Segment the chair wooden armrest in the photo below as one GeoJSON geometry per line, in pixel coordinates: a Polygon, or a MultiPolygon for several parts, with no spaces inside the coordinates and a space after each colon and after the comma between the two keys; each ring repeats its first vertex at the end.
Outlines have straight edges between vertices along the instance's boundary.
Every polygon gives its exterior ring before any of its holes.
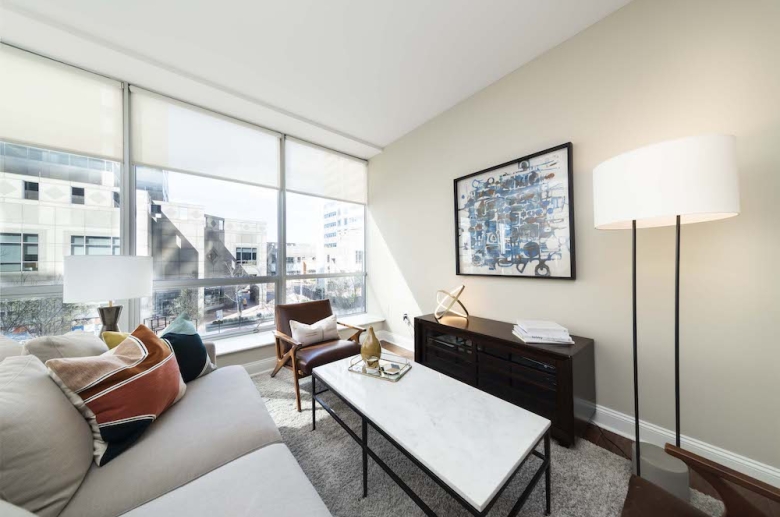
{"type": "Polygon", "coordinates": [[[294,347],[300,348],[304,345],[302,343],[283,333],[275,329],[273,332],[276,338],[289,344],[294,347]]]}
{"type": "Polygon", "coordinates": [[[337,324],[357,331],[348,339],[356,342],[359,342],[359,338],[361,333],[365,332],[365,328],[348,324],[346,323],[337,321],[337,324]]]}

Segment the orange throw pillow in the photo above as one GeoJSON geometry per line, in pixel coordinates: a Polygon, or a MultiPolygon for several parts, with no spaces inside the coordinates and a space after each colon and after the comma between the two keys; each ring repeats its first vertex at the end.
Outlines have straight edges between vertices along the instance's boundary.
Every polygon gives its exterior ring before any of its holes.
{"type": "Polygon", "coordinates": [[[176,358],[171,347],[145,326],[140,325],[131,335],[114,348],[98,356],[73,358],[53,359],[46,362],[49,374],[89,423],[92,429],[94,461],[99,466],[104,465],[129,448],[143,433],[156,418],[183,396],[186,388],[181,376],[176,358]]]}

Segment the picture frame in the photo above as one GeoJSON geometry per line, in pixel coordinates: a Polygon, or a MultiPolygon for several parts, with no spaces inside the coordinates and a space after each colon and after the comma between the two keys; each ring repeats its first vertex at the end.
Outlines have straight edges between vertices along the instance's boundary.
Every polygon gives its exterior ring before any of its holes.
{"type": "Polygon", "coordinates": [[[497,277],[576,280],[576,271],[572,143],[563,144],[454,179],[454,195],[456,274],[464,276],[490,276],[497,277]]]}

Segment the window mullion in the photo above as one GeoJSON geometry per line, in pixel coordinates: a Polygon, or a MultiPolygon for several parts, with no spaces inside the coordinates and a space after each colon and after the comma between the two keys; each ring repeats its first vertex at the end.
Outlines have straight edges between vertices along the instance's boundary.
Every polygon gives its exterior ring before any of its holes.
{"type": "Polygon", "coordinates": [[[286,227],[286,141],[287,137],[283,135],[280,139],[280,158],[279,162],[280,166],[278,214],[277,220],[278,226],[277,265],[276,304],[282,304],[286,303],[286,283],[287,277],[286,250],[287,246],[286,227]]]}

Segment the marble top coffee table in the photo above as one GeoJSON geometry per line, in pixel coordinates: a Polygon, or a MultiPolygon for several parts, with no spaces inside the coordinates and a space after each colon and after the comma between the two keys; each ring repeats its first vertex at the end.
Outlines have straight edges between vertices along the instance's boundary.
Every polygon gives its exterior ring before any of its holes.
{"type": "MultiPolygon", "coordinates": [[[[318,367],[313,370],[311,386],[313,399],[333,417],[363,448],[363,497],[367,497],[367,463],[369,455],[402,488],[427,515],[436,515],[425,502],[378,457],[368,445],[368,425],[372,427],[389,441],[474,515],[486,515],[506,487],[528,458],[534,456],[542,461],[523,493],[510,512],[510,516],[517,514],[544,473],[547,515],[550,511],[550,421],[417,363],[402,379],[395,383],[348,372],[349,358],[318,367]],[[361,417],[362,423],[361,436],[349,428],[320,395],[329,389],[361,417]],[[544,455],[535,449],[543,440],[544,455]]],[[[312,403],[312,430],[316,428],[315,407],[312,403]]]]}

